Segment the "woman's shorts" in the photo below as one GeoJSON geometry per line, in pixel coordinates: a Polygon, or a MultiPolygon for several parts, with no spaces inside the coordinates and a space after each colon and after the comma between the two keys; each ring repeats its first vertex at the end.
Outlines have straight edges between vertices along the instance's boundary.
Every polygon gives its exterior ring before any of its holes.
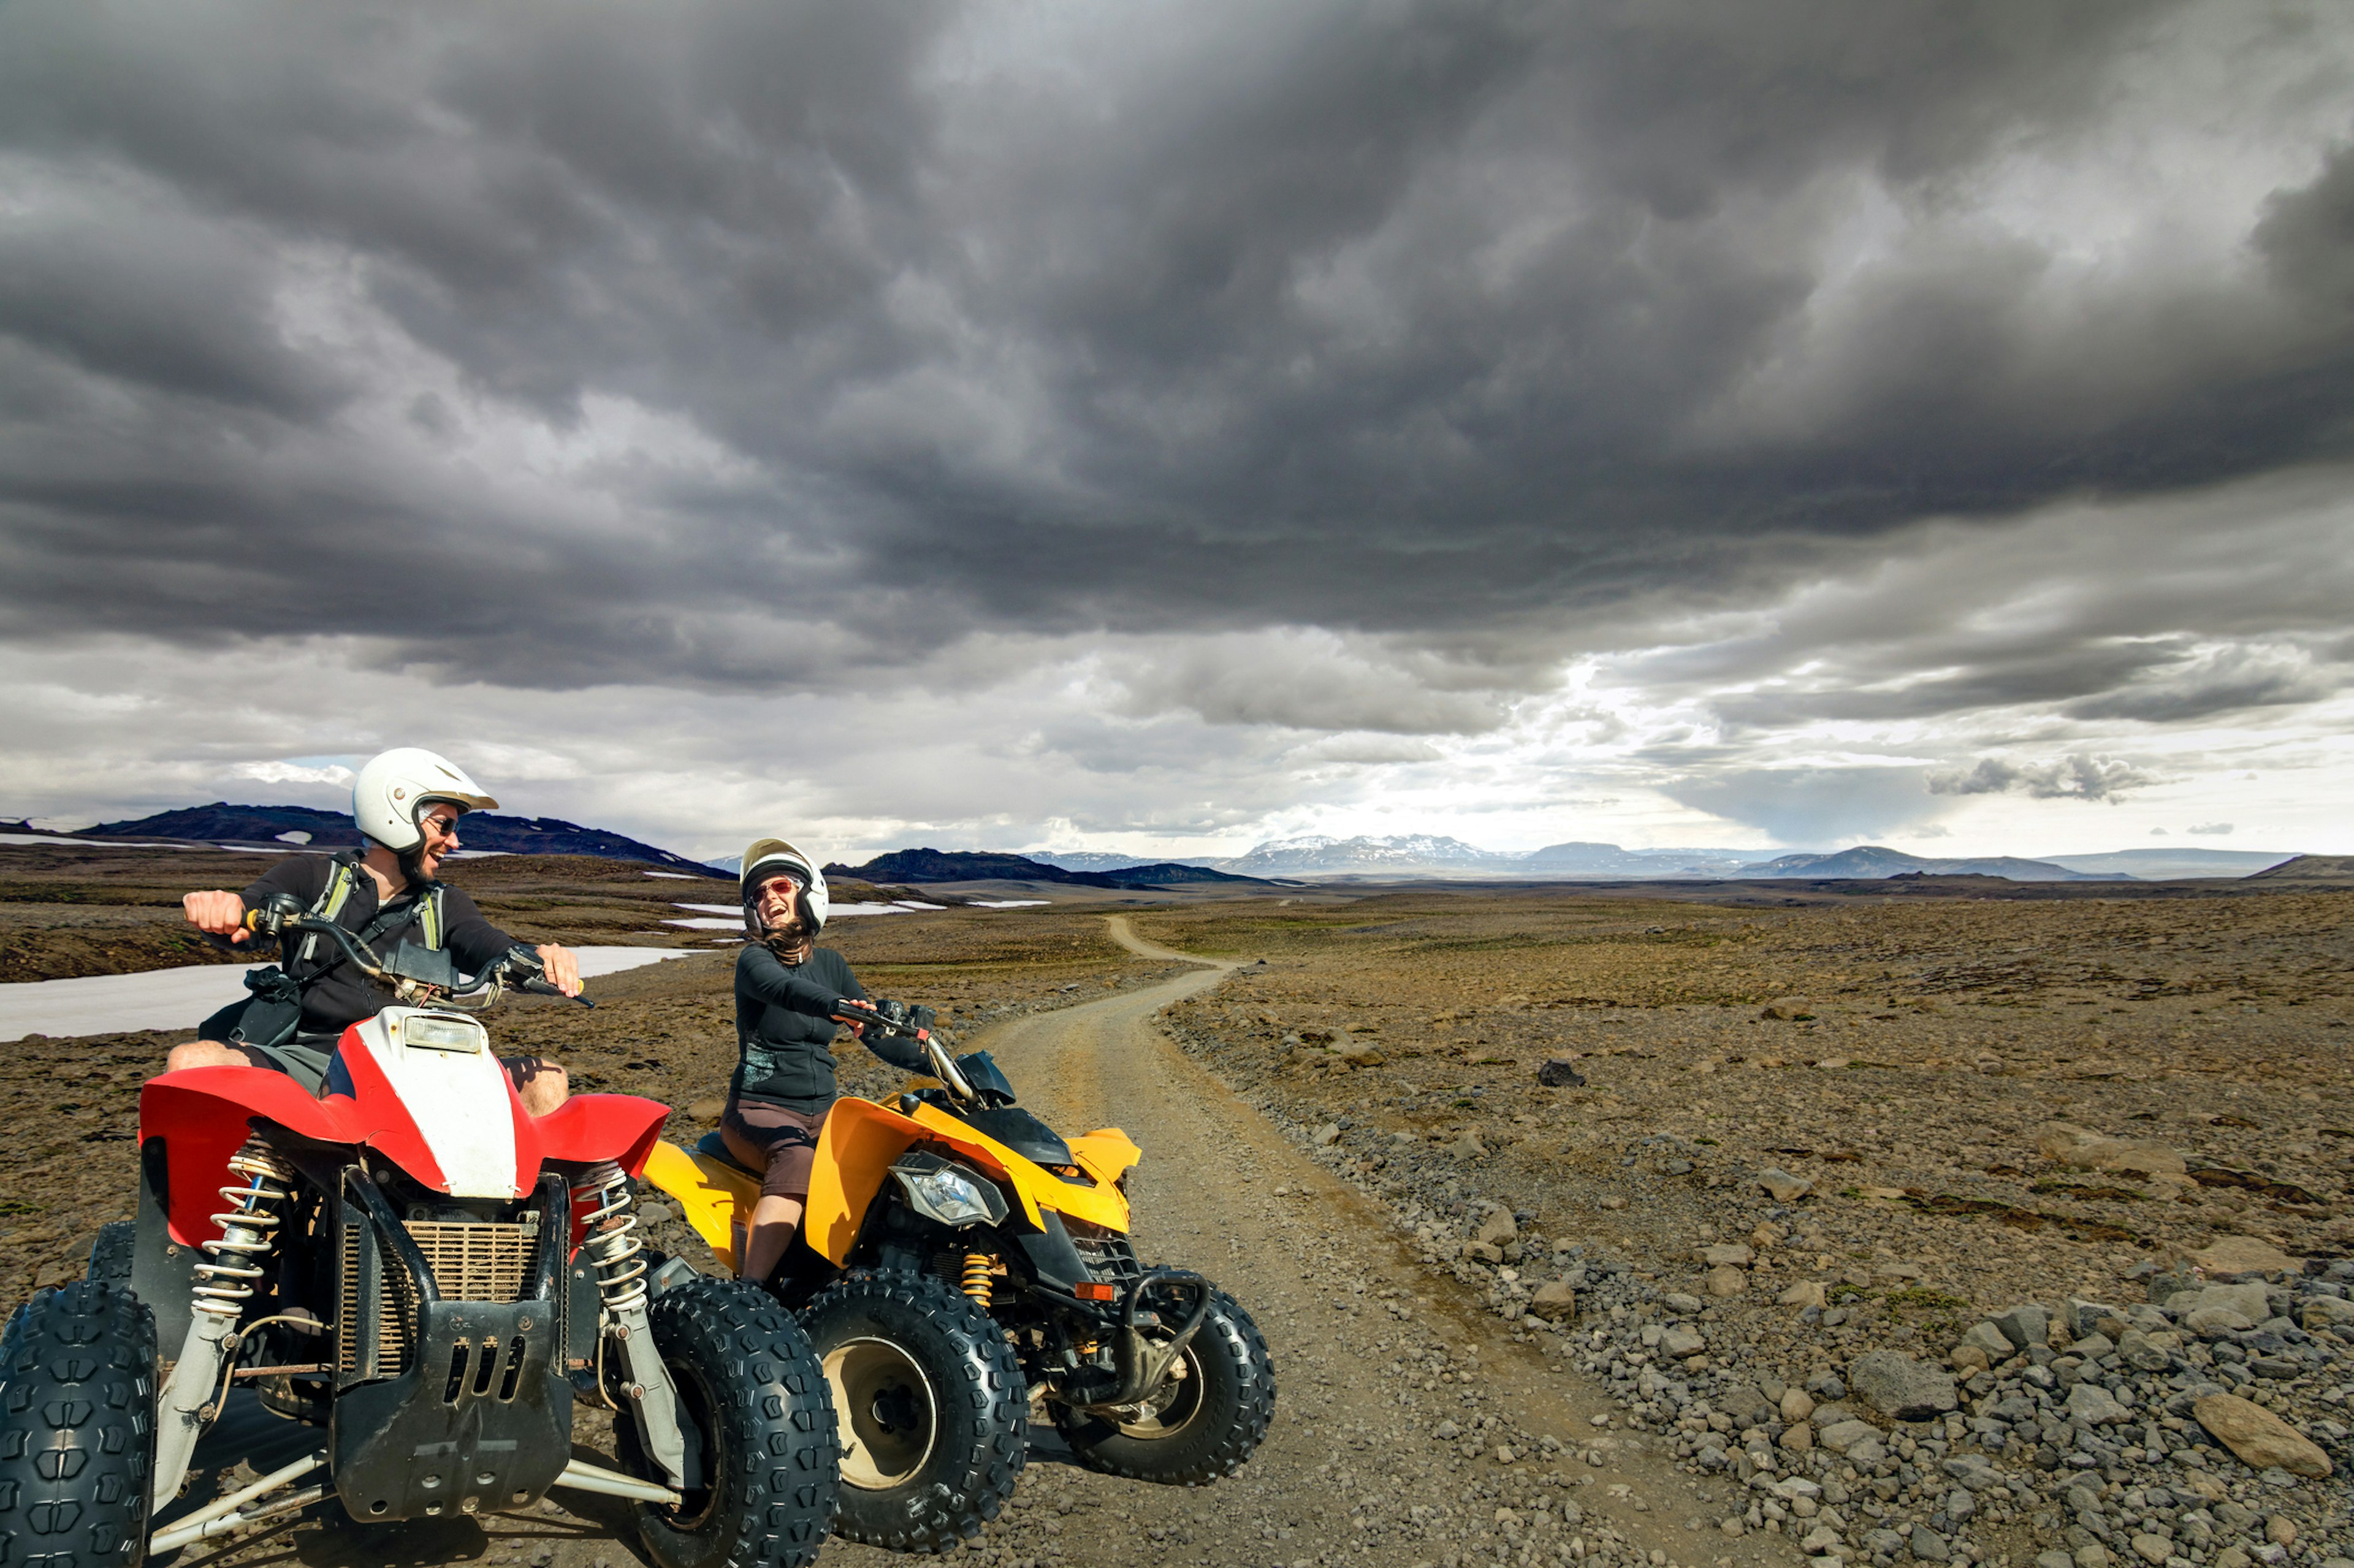
{"type": "Polygon", "coordinates": [[[721,1136],[731,1155],[746,1167],[763,1171],[762,1196],[806,1200],[819,1133],[827,1113],[801,1113],[766,1103],[730,1101],[720,1125],[721,1136]]]}

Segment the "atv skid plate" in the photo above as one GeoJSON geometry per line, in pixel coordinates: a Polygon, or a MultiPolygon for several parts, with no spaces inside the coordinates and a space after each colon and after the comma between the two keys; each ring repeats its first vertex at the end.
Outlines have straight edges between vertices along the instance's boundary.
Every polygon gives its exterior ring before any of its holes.
{"type": "Polygon", "coordinates": [[[560,1313],[570,1224],[569,1195],[560,1177],[543,1175],[536,1196],[540,1239],[524,1298],[508,1304],[443,1301],[427,1261],[374,1184],[356,1170],[347,1173],[345,1214],[361,1224],[363,1269],[383,1289],[396,1269],[414,1312],[409,1364],[398,1376],[348,1387],[334,1401],[330,1441],[334,1485],[353,1518],[369,1521],[497,1511],[535,1502],[555,1484],[570,1460],[572,1386],[560,1369],[566,1339],[560,1313]]]}

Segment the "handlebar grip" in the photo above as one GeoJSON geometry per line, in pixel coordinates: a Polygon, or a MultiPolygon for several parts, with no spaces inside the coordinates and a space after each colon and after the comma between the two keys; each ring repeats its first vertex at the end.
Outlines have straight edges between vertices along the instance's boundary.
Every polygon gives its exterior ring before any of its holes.
{"type": "MultiPolygon", "coordinates": [[[[540,979],[532,979],[522,982],[519,989],[533,994],[558,997],[563,997],[565,993],[556,985],[540,979]]],[[[568,998],[586,1007],[593,1008],[596,1004],[585,995],[568,998]]]]}

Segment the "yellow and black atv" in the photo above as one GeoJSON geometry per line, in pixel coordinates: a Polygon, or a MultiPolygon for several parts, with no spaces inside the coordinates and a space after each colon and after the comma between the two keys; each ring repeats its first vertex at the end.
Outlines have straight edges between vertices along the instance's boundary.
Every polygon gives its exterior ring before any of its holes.
{"type": "MultiPolygon", "coordinates": [[[[820,1137],[803,1225],[767,1287],[800,1317],[831,1382],[843,1453],[838,1534],[891,1550],[950,1550],[1000,1512],[1025,1461],[1030,1402],[1040,1396],[1079,1462],[1103,1472],[1166,1484],[1201,1484],[1235,1472],[1266,1435],[1276,1391],[1265,1338],[1238,1303],[1193,1271],[1140,1266],[1130,1242],[1125,1177],[1141,1151],[1117,1128],[1065,1139],[1018,1104],[1011,1085],[985,1051],[953,1058],[928,1032],[929,1011],[883,1003],[882,1029],[919,1041],[935,1076],[886,1104],[847,1097],[834,1103],[820,1137]]],[[[729,1268],[740,1255],[761,1177],[734,1161],[716,1131],[691,1151],[660,1143],[645,1170],[729,1268]]]]}

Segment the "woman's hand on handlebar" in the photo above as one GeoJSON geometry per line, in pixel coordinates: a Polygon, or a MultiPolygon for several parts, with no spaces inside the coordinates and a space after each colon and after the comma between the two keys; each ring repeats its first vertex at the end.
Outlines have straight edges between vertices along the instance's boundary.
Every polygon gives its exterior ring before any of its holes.
{"type": "Polygon", "coordinates": [[[578,998],[583,988],[577,956],[568,948],[553,944],[538,946],[535,950],[543,969],[545,980],[567,998],[578,998]]]}
{"type": "Polygon", "coordinates": [[[186,919],[207,936],[225,938],[232,944],[244,945],[249,940],[249,934],[244,925],[246,908],[241,896],[232,892],[215,890],[188,893],[183,896],[183,906],[186,919]]]}
{"type": "Polygon", "coordinates": [[[832,1016],[835,1021],[848,1025],[854,1035],[864,1038],[867,1023],[876,1019],[878,1015],[873,1004],[867,1001],[844,997],[837,1000],[835,1012],[832,1016]]]}

